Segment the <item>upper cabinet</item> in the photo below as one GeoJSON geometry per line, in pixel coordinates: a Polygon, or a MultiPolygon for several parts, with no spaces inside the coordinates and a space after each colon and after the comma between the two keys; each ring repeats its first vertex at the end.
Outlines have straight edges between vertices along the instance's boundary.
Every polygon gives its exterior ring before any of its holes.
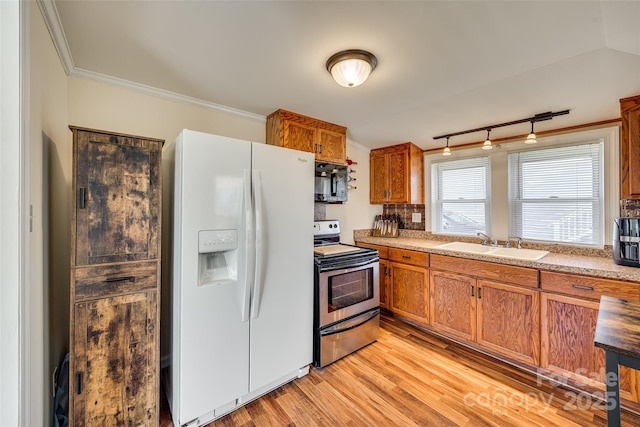
{"type": "Polygon", "coordinates": [[[346,164],[346,127],[326,122],[285,110],[279,109],[267,117],[266,128],[266,143],[270,144],[303,151],[314,152],[316,161],[337,164],[346,164]]]}
{"type": "Polygon", "coordinates": [[[621,128],[620,155],[620,186],[622,199],[640,199],[640,95],[620,100],[620,106],[622,123],[621,128]]]}
{"type": "Polygon", "coordinates": [[[370,151],[370,203],[375,204],[423,204],[423,154],[421,149],[412,143],[406,143],[370,151]]]}
{"type": "Polygon", "coordinates": [[[163,140],[109,133],[87,129],[72,127],[75,144],[74,187],[76,194],[73,228],[74,236],[72,249],[75,256],[72,260],[74,266],[159,259],[160,237],[160,162],[163,140]]]}

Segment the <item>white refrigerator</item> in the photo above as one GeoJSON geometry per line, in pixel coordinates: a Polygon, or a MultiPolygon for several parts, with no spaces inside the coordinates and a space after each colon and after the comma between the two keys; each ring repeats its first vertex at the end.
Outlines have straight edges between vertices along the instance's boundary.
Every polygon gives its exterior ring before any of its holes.
{"type": "Polygon", "coordinates": [[[313,298],[313,234],[314,154],[188,130],[183,130],[176,140],[165,147],[163,155],[170,163],[168,177],[173,190],[172,254],[171,355],[167,392],[175,426],[205,424],[294,379],[307,374],[312,358],[313,298]]]}

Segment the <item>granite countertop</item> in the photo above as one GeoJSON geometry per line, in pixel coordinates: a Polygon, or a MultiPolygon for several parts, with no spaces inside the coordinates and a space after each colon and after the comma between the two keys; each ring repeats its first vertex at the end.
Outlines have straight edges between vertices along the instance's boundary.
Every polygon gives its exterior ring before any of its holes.
{"type": "MultiPolygon", "coordinates": [[[[571,273],[640,283],[640,268],[621,266],[614,263],[612,255],[607,255],[607,251],[598,252],[580,248],[563,247],[563,253],[555,252],[546,247],[535,247],[541,249],[549,250],[549,254],[537,261],[519,260],[493,256],[486,254],[474,254],[434,248],[448,241],[459,240],[451,238],[445,239],[440,236],[435,236],[424,232],[425,236],[412,236],[412,234],[423,234],[415,232],[408,235],[393,238],[381,237],[373,237],[364,230],[355,230],[354,239],[356,243],[366,243],[431,253],[492,262],[533,268],[541,270],[571,273]]],[[[534,248],[530,244],[524,247],[534,248]]]]}

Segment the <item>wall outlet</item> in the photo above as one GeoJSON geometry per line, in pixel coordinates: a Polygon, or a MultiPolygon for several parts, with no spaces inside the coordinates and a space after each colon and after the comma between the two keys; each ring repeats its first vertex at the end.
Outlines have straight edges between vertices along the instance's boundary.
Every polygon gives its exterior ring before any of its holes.
{"type": "Polygon", "coordinates": [[[420,223],[422,220],[420,211],[416,213],[412,213],[412,222],[416,223],[420,223]]]}

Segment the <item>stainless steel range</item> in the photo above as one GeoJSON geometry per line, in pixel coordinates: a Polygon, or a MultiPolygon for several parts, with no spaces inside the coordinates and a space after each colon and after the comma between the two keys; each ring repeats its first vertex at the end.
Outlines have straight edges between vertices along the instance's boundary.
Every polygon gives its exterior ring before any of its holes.
{"type": "Polygon", "coordinates": [[[314,366],[323,367],[377,340],[379,331],[379,259],[377,251],[340,243],[340,228],[338,220],[326,220],[314,222],[315,305],[314,322],[314,366]]]}

